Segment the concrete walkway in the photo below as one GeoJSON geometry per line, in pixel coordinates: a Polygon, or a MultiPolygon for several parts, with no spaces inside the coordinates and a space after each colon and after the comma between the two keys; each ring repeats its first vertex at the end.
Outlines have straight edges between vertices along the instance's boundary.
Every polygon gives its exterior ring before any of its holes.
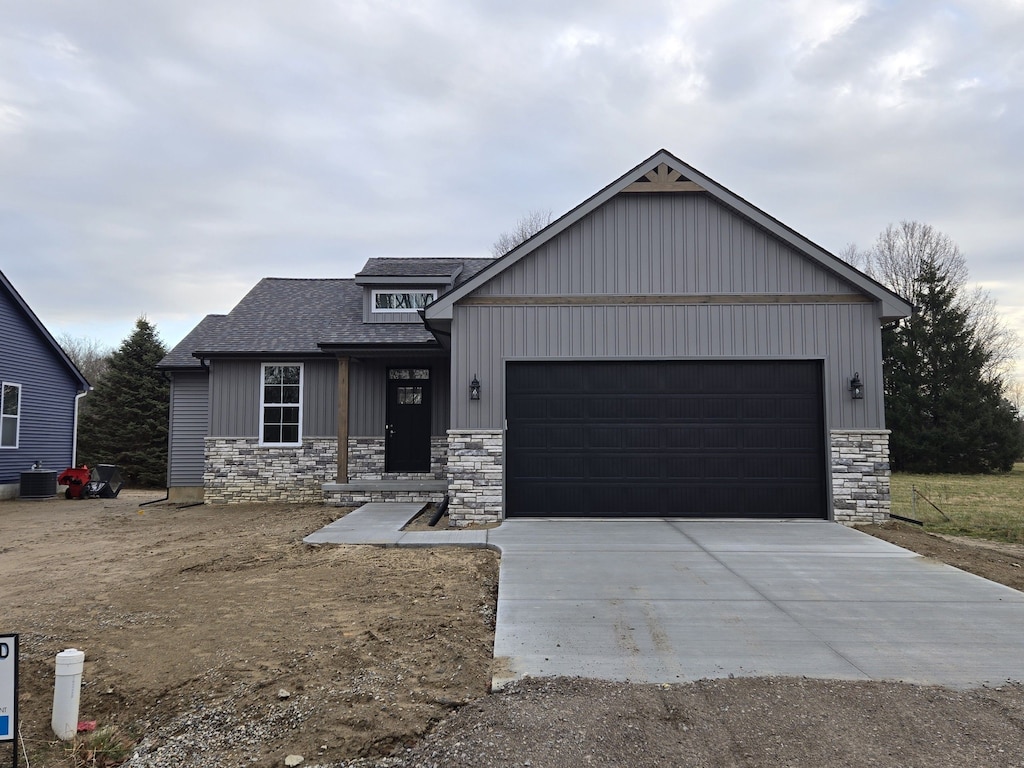
{"type": "Polygon", "coordinates": [[[826,522],[786,522],[643,520],[509,520],[493,530],[402,533],[396,530],[420,508],[412,512],[356,511],[305,539],[311,543],[368,543],[404,546],[458,545],[495,547],[502,552],[492,682],[495,688],[520,677],[567,675],[642,682],[677,682],[711,677],[789,675],[819,678],[897,680],[962,687],[1024,679],[1024,593],[966,573],[840,525],[826,522]]]}
{"type": "Polygon", "coordinates": [[[487,547],[487,530],[469,530],[465,531],[444,529],[433,531],[401,531],[402,527],[427,506],[421,503],[368,503],[333,522],[303,539],[304,543],[316,545],[325,544],[370,544],[382,546],[454,546],[487,547]]]}

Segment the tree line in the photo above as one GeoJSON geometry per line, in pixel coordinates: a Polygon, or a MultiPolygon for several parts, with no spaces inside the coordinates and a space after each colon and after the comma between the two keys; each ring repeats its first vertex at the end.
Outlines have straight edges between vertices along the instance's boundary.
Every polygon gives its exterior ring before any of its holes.
{"type": "Polygon", "coordinates": [[[98,464],[115,464],[119,466],[126,484],[131,487],[166,488],[170,386],[166,376],[155,367],[168,351],[156,332],[156,327],[144,317],[139,317],[131,334],[113,351],[94,340],[62,335],[59,341],[69,356],[94,388],[80,403],[77,464],[92,467],[98,464]]]}
{"type": "Polygon", "coordinates": [[[893,470],[927,473],[981,473],[1009,471],[1024,454],[1024,428],[1009,374],[1021,341],[1000,317],[993,297],[981,288],[970,288],[966,257],[952,239],[928,225],[911,220],[889,225],[866,252],[849,245],[842,257],[914,305],[914,315],[882,329],[883,365],[886,425],[891,430],[890,447],[893,470]]]}

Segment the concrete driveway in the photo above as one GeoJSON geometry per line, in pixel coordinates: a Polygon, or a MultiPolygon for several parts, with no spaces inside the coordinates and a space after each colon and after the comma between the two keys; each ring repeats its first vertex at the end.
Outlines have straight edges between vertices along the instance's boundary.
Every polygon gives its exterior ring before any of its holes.
{"type": "Polygon", "coordinates": [[[897,680],[962,687],[1024,679],[1024,593],[958,570],[848,528],[828,522],[679,521],[654,519],[623,521],[510,520],[487,533],[487,543],[502,550],[493,683],[496,688],[518,677],[563,675],[667,683],[711,677],[781,675],[823,678],[897,680]]]}

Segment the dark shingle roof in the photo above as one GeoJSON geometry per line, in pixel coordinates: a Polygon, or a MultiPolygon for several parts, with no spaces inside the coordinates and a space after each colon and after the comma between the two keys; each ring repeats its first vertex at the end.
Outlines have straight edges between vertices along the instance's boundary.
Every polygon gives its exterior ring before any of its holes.
{"type": "MultiPolygon", "coordinates": [[[[437,341],[422,323],[363,323],[364,288],[354,279],[318,279],[264,278],[226,315],[209,315],[164,357],[158,367],[166,369],[199,368],[201,363],[193,355],[280,354],[295,355],[320,354],[323,346],[376,345],[437,345],[437,341]]],[[[494,260],[490,259],[397,259],[375,258],[369,260],[359,275],[378,277],[450,276],[461,270],[457,282],[461,283],[494,260]]]]}
{"type": "Polygon", "coordinates": [[[356,277],[450,277],[463,267],[463,261],[456,259],[418,258],[370,258],[360,272],[356,273],[356,277]]]}
{"type": "Polygon", "coordinates": [[[227,315],[209,316],[165,357],[160,365],[165,368],[178,366],[184,357],[198,352],[211,357],[220,354],[320,354],[320,345],[377,344],[435,344],[434,336],[420,323],[363,323],[363,289],[351,279],[311,279],[263,278],[227,315]]]}
{"type": "Polygon", "coordinates": [[[174,369],[201,368],[201,362],[191,354],[207,343],[207,339],[215,337],[218,324],[227,316],[220,314],[209,314],[173,348],[166,355],[156,366],[161,369],[174,369]]]}
{"type": "Polygon", "coordinates": [[[472,258],[466,259],[444,258],[371,258],[355,276],[358,283],[362,278],[378,278],[375,282],[380,282],[379,278],[393,277],[402,278],[412,278],[419,277],[430,278],[445,277],[450,279],[455,275],[455,283],[459,284],[473,275],[495,260],[491,258],[472,258]]]}
{"type": "Polygon", "coordinates": [[[474,258],[472,259],[463,259],[462,262],[465,266],[464,270],[459,276],[456,282],[457,286],[469,279],[490,264],[494,263],[497,259],[489,258],[474,258]]]}

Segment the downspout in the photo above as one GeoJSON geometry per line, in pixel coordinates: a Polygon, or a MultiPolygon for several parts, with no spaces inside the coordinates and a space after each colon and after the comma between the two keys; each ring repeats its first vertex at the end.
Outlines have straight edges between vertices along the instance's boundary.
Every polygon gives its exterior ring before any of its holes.
{"type": "Polygon", "coordinates": [[[73,437],[71,463],[71,467],[77,467],[77,456],[78,434],[79,423],[80,405],[81,398],[87,395],[92,389],[91,387],[76,394],[74,408],[74,418],[73,437]]]}

